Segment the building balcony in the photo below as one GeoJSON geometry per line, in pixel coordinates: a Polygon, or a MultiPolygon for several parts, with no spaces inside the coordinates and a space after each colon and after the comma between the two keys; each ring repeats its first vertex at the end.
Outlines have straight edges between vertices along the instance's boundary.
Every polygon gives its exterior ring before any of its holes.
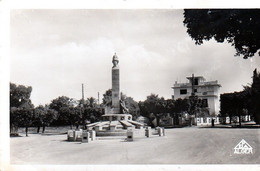
{"type": "MultiPolygon", "coordinates": [[[[194,85],[194,87],[207,86],[216,86],[214,85],[219,86],[221,85],[217,83],[219,82],[217,80],[215,81],[201,82],[200,81],[198,85],[194,85]]],[[[190,83],[175,83],[173,87],[172,86],[173,90],[175,88],[183,88],[192,87],[192,84],[190,83]]]]}
{"type": "MultiPolygon", "coordinates": [[[[200,97],[213,96],[217,97],[218,96],[215,91],[215,94],[214,91],[207,91],[205,92],[195,92],[195,95],[200,97]]],[[[191,96],[191,92],[187,92],[186,94],[180,94],[177,96],[174,97],[187,97],[191,96]]]]}
{"type": "Polygon", "coordinates": [[[192,86],[191,83],[175,83],[173,88],[182,87],[188,87],[192,86]]]}

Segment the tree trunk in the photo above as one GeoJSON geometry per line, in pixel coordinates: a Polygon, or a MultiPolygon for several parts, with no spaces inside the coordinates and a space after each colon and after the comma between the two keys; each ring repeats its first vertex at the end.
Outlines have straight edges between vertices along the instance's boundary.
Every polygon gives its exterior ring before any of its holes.
{"type": "Polygon", "coordinates": [[[27,125],[25,129],[26,135],[27,137],[28,135],[28,129],[27,125]]]}
{"type": "Polygon", "coordinates": [[[71,130],[73,125],[71,124],[70,124],[70,125],[71,130]]]}
{"type": "Polygon", "coordinates": [[[82,124],[84,129],[86,129],[86,126],[85,119],[83,119],[82,124]]]}
{"type": "Polygon", "coordinates": [[[76,124],[76,128],[78,131],[79,126],[78,121],[76,124]]]}
{"type": "Polygon", "coordinates": [[[44,127],[42,129],[42,133],[44,133],[45,129],[45,125],[41,126],[44,127]]]}
{"type": "Polygon", "coordinates": [[[153,120],[149,117],[147,117],[149,121],[149,123],[151,127],[155,126],[152,122],[153,120]]]}
{"type": "Polygon", "coordinates": [[[156,116],[156,121],[157,127],[159,127],[160,119],[160,117],[156,116]]]}
{"type": "Polygon", "coordinates": [[[197,126],[197,113],[195,113],[194,122],[195,126],[197,126]]]}
{"type": "Polygon", "coordinates": [[[40,131],[40,126],[38,126],[37,129],[37,133],[41,132],[40,131]]]}
{"type": "Polygon", "coordinates": [[[230,125],[232,121],[232,116],[230,114],[229,116],[230,120],[230,125]]]}
{"type": "Polygon", "coordinates": [[[224,117],[223,119],[223,123],[225,126],[226,122],[226,117],[224,117]]]}
{"type": "Polygon", "coordinates": [[[241,128],[241,114],[239,114],[239,125],[241,128]]]}

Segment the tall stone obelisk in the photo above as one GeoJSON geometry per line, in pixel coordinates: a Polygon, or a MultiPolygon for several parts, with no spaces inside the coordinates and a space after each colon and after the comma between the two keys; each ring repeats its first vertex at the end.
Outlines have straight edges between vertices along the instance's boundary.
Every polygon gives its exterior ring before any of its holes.
{"type": "Polygon", "coordinates": [[[120,81],[119,83],[120,79],[120,75],[119,68],[118,64],[119,62],[117,55],[116,56],[116,52],[113,57],[112,64],[113,62],[112,73],[112,110],[113,114],[119,114],[120,112],[120,81]]]}

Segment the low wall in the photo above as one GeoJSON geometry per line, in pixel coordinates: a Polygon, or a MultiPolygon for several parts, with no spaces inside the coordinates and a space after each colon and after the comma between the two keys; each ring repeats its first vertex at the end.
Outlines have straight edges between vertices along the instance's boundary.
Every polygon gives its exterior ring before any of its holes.
{"type": "MultiPolygon", "coordinates": [[[[109,131],[111,130],[103,131],[97,131],[96,134],[98,136],[126,136],[127,129],[126,131],[126,129],[124,130],[119,130],[109,131]]],[[[145,129],[133,129],[134,135],[134,137],[145,137],[145,129]]]]}

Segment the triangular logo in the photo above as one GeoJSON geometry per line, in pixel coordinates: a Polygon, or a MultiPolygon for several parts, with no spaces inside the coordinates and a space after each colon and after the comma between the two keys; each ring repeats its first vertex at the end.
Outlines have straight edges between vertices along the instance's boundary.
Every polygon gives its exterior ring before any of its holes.
{"type": "Polygon", "coordinates": [[[234,154],[249,154],[251,153],[252,155],[253,151],[253,148],[243,139],[235,146],[234,150],[234,154]]]}

